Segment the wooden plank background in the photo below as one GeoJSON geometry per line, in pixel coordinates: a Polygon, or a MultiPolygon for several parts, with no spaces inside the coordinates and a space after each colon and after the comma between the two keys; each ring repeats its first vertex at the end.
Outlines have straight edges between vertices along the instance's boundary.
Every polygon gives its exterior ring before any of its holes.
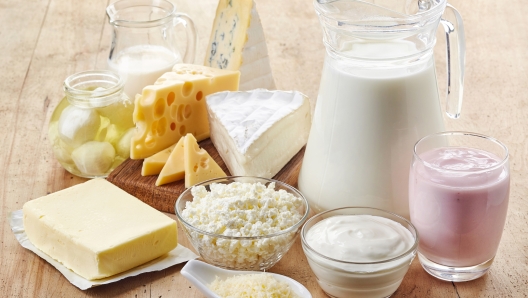
{"type": "MultiPolygon", "coordinates": [[[[61,85],[67,76],[80,71],[106,67],[111,31],[105,12],[108,0],[77,1],[71,0],[0,0],[0,154],[0,217],[2,221],[0,232],[0,297],[204,297],[180,273],[181,265],[158,272],[132,277],[117,283],[83,291],[73,286],[55,269],[37,256],[21,247],[15,239],[7,221],[7,213],[19,209],[27,201],[84,181],[64,171],[53,157],[47,136],[47,124],[55,107],[63,96],[61,85]]],[[[473,131],[493,136],[504,142],[510,148],[512,181],[509,211],[505,230],[495,263],[487,275],[475,281],[455,284],[434,279],[424,272],[416,259],[394,297],[528,297],[528,97],[528,6],[521,0],[499,1],[451,0],[451,4],[458,8],[464,18],[467,44],[465,92],[462,119],[445,121],[448,129],[473,131]]],[[[321,31],[311,0],[292,0],[286,1],[256,0],[267,39],[274,74],[278,89],[298,90],[308,95],[315,103],[324,56],[321,31]]],[[[198,36],[197,64],[203,60],[217,0],[173,0],[182,12],[186,12],[195,20],[198,36]]],[[[306,285],[314,297],[325,297],[308,266],[298,240],[292,249],[271,271],[287,275],[306,285]]],[[[437,68],[440,83],[445,81],[445,65],[441,48],[446,43],[439,32],[437,68]]],[[[190,248],[188,241],[181,234],[180,243],[190,248]]]]}

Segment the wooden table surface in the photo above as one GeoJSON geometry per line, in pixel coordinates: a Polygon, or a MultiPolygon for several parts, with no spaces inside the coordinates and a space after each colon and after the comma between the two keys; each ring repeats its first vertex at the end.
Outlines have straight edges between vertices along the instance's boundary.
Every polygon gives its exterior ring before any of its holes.
{"type": "MultiPolygon", "coordinates": [[[[126,279],[116,283],[82,291],[73,286],[52,266],[18,244],[7,222],[7,212],[21,209],[24,202],[85,181],[66,172],[53,157],[47,135],[48,123],[53,110],[63,96],[62,83],[66,77],[77,72],[105,67],[111,39],[111,30],[105,12],[108,0],[79,1],[69,0],[0,0],[0,208],[1,226],[0,297],[203,297],[179,272],[183,265],[126,279]]],[[[458,8],[464,18],[467,47],[464,101],[461,120],[445,120],[448,130],[465,130],[495,136],[509,147],[511,158],[511,197],[506,226],[495,262],[487,275],[475,281],[463,283],[444,282],[429,276],[415,259],[401,286],[393,297],[528,297],[528,25],[528,6],[521,0],[499,1],[452,0],[451,4],[458,8]]],[[[321,30],[311,0],[256,0],[266,36],[273,70],[278,89],[297,89],[315,100],[317,93],[324,55],[321,30]]],[[[174,0],[181,11],[186,12],[195,20],[198,36],[197,64],[203,60],[217,0],[174,0]]],[[[287,275],[305,285],[315,297],[325,297],[308,266],[299,241],[271,271],[287,275]]],[[[443,85],[445,73],[441,47],[445,45],[442,34],[438,34],[437,63],[439,82],[443,85]]],[[[180,244],[191,247],[181,232],[180,244]]]]}

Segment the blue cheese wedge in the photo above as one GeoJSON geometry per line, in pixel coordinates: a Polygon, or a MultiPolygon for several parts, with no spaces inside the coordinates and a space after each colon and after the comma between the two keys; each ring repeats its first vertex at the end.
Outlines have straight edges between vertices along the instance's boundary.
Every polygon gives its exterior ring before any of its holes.
{"type": "Polygon", "coordinates": [[[29,239],[35,247],[60,262],[66,267],[88,280],[100,279],[117,274],[147,262],[167,253],[177,246],[177,226],[175,221],[122,190],[104,179],[94,179],[83,183],[25,203],[23,207],[25,231],[29,239]]]}
{"type": "Polygon", "coordinates": [[[264,34],[260,19],[255,4],[253,0],[220,0],[218,5],[208,48],[206,53],[205,66],[230,70],[239,70],[241,74],[239,90],[252,90],[258,88],[275,89],[275,84],[273,78],[264,34]]]}
{"type": "Polygon", "coordinates": [[[292,91],[270,91],[262,89],[245,92],[219,92],[206,97],[212,141],[220,155],[226,164],[231,174],[236,176],[243,175],[270,178],[277,174],[298,151],[306,144],[311,124],[311,112],[308,98],[300,92],[292,91]]]}

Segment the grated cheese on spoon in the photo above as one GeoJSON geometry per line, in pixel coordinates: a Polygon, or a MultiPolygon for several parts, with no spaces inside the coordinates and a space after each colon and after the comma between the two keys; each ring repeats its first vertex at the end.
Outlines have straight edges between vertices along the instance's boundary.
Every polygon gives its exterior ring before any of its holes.
{"type": "Polygon", "coordinates": [[[218,277],[209,286],[210,289],[221,297],[226,298],[300,298],[291,288],[286,282],[280,281],[273,277],[273,275],[265,273],[258,273],[254,274],[249,274],[233,276],[223,280],[218,277]]]}

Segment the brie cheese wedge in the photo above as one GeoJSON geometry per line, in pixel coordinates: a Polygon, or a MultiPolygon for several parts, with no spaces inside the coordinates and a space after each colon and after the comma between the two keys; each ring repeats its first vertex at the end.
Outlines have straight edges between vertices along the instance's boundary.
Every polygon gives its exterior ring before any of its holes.
{"type": "Polygon", "coordinates": [[[311,113],[309,99],[300,92],[292,91],[270,91],[262,89],[247,92],[219,92],[206,97],[206,102],[209,118],[211,140],[230,171],[231,175],[256,176],[270,178],[276,175],[301,148],[306,144],[311,124],[311,113]]]}

